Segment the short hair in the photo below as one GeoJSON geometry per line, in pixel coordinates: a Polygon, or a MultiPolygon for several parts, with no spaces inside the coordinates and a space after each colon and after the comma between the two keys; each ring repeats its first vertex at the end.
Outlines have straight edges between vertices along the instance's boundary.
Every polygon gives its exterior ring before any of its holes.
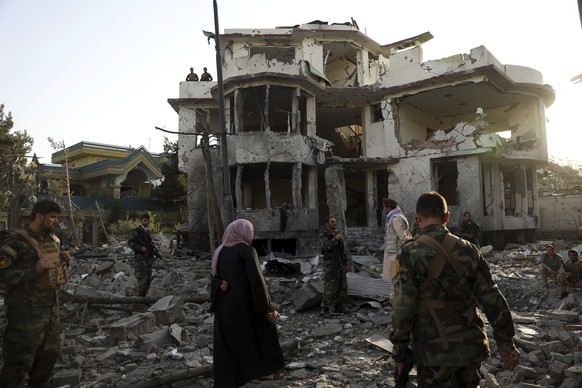
{"type": "Polygon", "coordinates": [[[416,206],[416,213],[424,217],[439,217],[444,220],[445,215],[447,214],[448,210],[447,204],[445,198],[437,192],[432,191],[423,194],[418,198],[416,206]]]}
{"type": "Polygon", "coordinates": [[[464,216],[469,215],[471,215],[471,212],[467,211],[465,211],[464,214],[464,216]]]}
{"type": "Polygon", "coordinates": [[[579,255],[579,252],[578,251],[574,249],[570,249],[568,252],[568,254],[572,252],[576,254],[577,257],[579,255]]]}
{"type": "Polygon", "coordinates": [[[41,200],[34,205],[31,211],[30,221],[34,221],[37,214],[46,215],[53,212],[60,214],[61,212],[61,208],[59,204],[51,200],[41,200]]]}
{"type": "Polygon", "coordinates": [[[544,249],[547,249],[549,247],[553,249],[555,249],[553,245],[552,244],[548,244],[546,245],[545,245],[544,249]]]}
{"type": "Polygon", "coordinates": [[[389,198],[383,198],[382,201],[383,206],[392,208],[396,208],[398,206],[398,202],[396,200],[389,198]]]}
{"type": "Polygon", "coordinates": [[[202,69],[205,71],[208,69],[205,67],[202,69]]]}
{"type": "Polygon", "coordinates": [[[331,219],[333,218],[335,219],[336,217],[332,215],[328,215],[324,220],[324,224],[328,224],[331,219]]]}
{"type": "Polygon", "coordinates": [[[148,220],[150,219],[150,215],[147,213],[145,213],[141,215],[140,219],[148,219],[148,220]]]}

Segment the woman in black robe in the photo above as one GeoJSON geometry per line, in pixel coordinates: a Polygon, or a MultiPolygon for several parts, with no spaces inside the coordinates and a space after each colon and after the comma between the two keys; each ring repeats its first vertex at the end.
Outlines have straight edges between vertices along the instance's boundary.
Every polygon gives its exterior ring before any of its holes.
{"type": "Polygon", "coordinates": [[[214,324],[214,386],[221,388],[239,387],[254,379],[273,380],[281,377],[284,366],[282,351],[279,344],[277,330],[274,321],[280,314],[271,307],[270,299],[255,249],[251,246],[254,230],[252,223],[247,220],[239,219],[231,223],[226,229],[221,244],[214,253],[212,260],[212,309],[215,313],[214,324]]]}

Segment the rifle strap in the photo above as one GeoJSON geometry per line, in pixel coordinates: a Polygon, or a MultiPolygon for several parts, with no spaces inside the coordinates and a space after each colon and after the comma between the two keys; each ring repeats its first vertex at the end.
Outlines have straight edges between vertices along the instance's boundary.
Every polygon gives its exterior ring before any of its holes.
{"type": "MultiPolygon", "coordinates": [[[[451,265],[460,276],[464,276],[468,272],[467,269],[450,257],[449,253],[454,247],[458,238],[449,233],[445,237],[442,244],[434,238],[428,235],[423,234],[416,239],[417,242],[428,246],[437,252],[435,259],[429,267],[427,277],[420,286],[419,289],[422,295],[432,280],[438,278],[447,263],[451,265]]],[[[419,303],[419,307],[426,308],[429,312],[434,321],[440,336],[443,350],[449,350],[449,344],[446,335],[446,330],[436,312],[437,309],[446,307],[448,301],[421,299],[419,303]]]]}

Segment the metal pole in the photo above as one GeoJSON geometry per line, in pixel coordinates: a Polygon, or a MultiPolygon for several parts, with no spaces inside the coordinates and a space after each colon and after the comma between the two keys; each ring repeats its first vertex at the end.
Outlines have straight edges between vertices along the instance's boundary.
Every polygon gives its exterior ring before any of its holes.
{"type": "Polygon", "coordinates": [[[214,38],[215,42],[216,58],[217,79],[219,96],[219,114],[221,141],[222,164],[223,180],[224,210],[224,216],[227,225],[234,220],[234,215],[233,200],[230,187],[230,175],[228,161],[227,136],[225,118],[225,107],[221,55],[220,51],[219,34],[218,10],[217,1],[213,0],[214,12],[215,35],[214,38]]]}

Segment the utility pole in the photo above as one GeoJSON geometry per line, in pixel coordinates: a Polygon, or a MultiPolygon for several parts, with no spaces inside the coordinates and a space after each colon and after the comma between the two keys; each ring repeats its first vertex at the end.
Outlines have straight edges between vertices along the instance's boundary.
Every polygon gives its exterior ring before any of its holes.
{"type": "Polygon", "coordinates": [[[217,0],[213,0],[214,14],[215,35],[214,35],[216,55],[217,82],[218,84],[219,114],[221,141],[222,164],[223,182],[224,207],[225,225],[227,225],[234,220],[234,216],[233,199],[231,194],[230,181],[230,174],[228,162],[227,135],[226,129],[225,114],[224,91],[223,85],[222,64],[219,39],[219,33],[218,11],[217,0]]]}

